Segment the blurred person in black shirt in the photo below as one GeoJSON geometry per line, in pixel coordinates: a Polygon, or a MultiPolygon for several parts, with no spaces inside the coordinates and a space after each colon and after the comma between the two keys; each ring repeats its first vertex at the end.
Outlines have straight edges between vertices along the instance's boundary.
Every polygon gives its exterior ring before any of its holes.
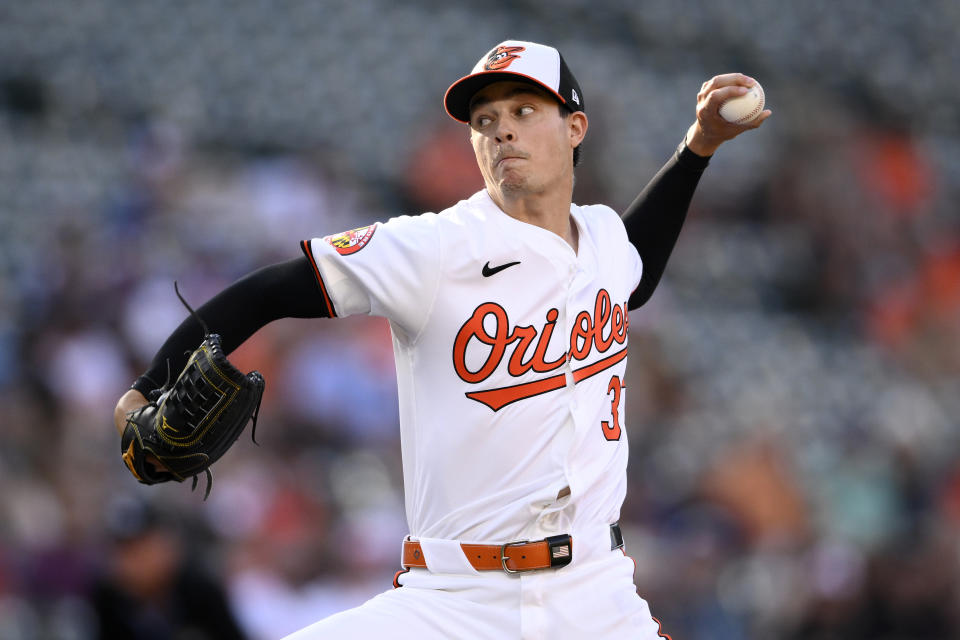
{"type": "Polygon", "coordinates": [[[97,616],[100,640],[241,640],[245,638],[230,608],[225,589],[217,578],[190,560],[179,532],[158,509],[141,502],[125,501],[114,505],[108,510],[107,523],[110,546],[103,571],[94,584],[90,601],[97,616]]]}

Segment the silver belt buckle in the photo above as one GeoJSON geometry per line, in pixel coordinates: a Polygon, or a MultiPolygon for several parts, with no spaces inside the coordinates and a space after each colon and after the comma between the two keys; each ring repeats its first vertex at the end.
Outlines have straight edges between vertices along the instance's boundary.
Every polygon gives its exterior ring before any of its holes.
{"type": "Polygon", "coordinates": [[[503,544],[500,548],[501,564],[503,571],[508,574],[517,574],[523,572],[520,570],[512,570],[507,567],[507,562],[510,558],[506,554],[506,549],[510,547],[529,543],[529,540],[524,540],[522,541],[517,541],[503,544]]]}

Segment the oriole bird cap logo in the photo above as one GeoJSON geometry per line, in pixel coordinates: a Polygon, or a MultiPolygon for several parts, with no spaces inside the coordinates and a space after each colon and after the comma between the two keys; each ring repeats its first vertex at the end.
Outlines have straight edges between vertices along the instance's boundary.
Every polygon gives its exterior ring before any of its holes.
{"type": "Polygon", "coordinates": [[[518,54],[524,51],[526,47],[520,46],[508,46],[500,45],[490,53],[484,66],[484,71],[497,71],[505,69],[516,59],[520,57],[518,54]]]}

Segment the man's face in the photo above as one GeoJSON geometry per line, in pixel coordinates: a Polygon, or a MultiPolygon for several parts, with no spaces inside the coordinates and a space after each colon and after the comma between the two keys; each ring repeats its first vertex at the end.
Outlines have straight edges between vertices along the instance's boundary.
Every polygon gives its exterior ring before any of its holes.
{"type": "Polygon", "coordinates": [[[528,193],[541,193],[556,185],[565,185],[567,180],[572,180],[572,150],[581,140],[586,129],[586,118],[581,114],[573,114],[565,118],[560,114],[557,100],[532,85],[520,82],[507,81],[490,84],[472,98],[470,113],[471,140],[479,166],[488,190],[507,196],[528,193]]]}

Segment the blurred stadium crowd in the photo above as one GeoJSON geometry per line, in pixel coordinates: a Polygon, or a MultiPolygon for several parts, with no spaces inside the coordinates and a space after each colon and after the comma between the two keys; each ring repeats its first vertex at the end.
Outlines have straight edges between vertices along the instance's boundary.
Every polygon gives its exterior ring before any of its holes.
{"type": "Polygon", "coordinates": [[[774,118],[720,150],[702,183],[660,291],[632,319],[628,404],[632,480],[622,518],[639,588],[674,639],[943,639],[960,637],[960,123],[960,5],[950,0],[911,3],[716,1],[650,2],[523,0],[462,6],[437,0],[324,2],[44,0],[0,6],[0,637],[6,640],[118,638],[275,638],[390,587],[405,530],[392,354],[387,324],[377,319],[275,322],[234,354],[241,368],[262,371],[268,383],[255,446],[245,436],[216,467],[209,501],[184,486],[141,487],[125,472],[111,420],[112,406],[186,312],[173,294],[173,280],[195,305],[252,268],[298,255],[297,242],[401,214],[444,208],[482,185],[465,134],[441,110],[442,91],[492,45],[506,37],[546,41],[558,46],[583,85],[591,125],[574,200],[625,206],[672,151],[692,120],[696,91],[714,74],[739,69],[763,82],[774,118]]]}

